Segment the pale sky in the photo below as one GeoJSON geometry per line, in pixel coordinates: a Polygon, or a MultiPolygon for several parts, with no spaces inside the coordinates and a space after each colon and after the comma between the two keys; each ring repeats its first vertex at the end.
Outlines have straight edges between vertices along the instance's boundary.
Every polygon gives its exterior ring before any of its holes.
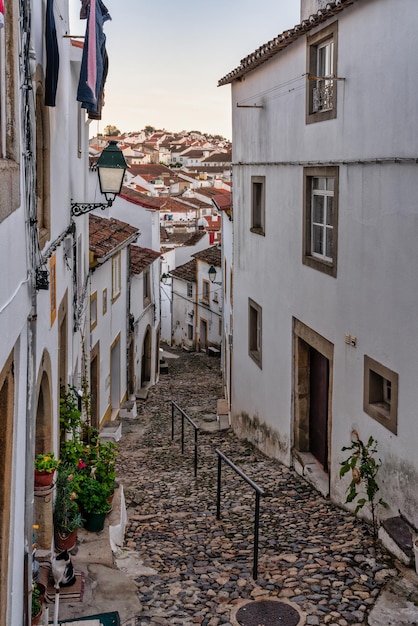
{"type": "MultiPolygon", "coordinates": [[[[100,123],[91,122],[90,136],[102,131],[109,124],[117,126],[121,132],[139,130],[149,125],[171,131],[192,130],[222,135],[231,140],[231,107],[230,86],[217,87],[218,80],[239,65],[240,60],[277,35],[299,23],[300,19],[300,0],[212,0],[208,2],[201,0],[158,0],[153,2],[141,0],[103,0],[113,20],[104,24],[109,60],[109,71],[105,91],[105,105],[100,123]]],[[[71,35],[84,35],[87,22],[78,20],[80,0],[70,0],[71,35]]]]}

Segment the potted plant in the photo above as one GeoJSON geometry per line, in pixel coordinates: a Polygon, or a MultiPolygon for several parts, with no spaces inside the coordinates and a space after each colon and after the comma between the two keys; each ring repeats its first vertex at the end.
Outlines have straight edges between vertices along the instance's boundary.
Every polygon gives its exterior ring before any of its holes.
{"type": "MultiPolygon", "coordinates": [[[[42,613],[42,586],[34,582],[32,591],[31,614],[31,625],[33,626],[39,623],[42,613]]],[[[43,590],[45,593],[45,588],[43,590]]]]}
{"type": "Polygon", "coordinates": [[[108,501],[110,494],[109,484],[98,481],[93,473],[82,479],[79,500],[85,520],[84,527],[90,531],[98,531],[103,530],[106,516],[110,509],[110,505],[108,501]]]}
{"type": "Polygon", "coordinates": [[[53,480],[55,471],[60,462],[55,456],[53,452],[46,453],[41,453],[36,456],[34,465],[35,473],[34,483],[36,487],[47,487],[51,485],[53,480]]]}
{"type": "Polygon", "coordinates": [[[112,442],[103,442],[99,437],[97,431],[95,435],[91,437],[89,444],[85,444],[84,448],[81,450],[77,465],[77,471],[83,476],[93,475],[97,481],[107,488],[110,499],[113,495],[116,475],[115,466],[115,462],[117,454],[117,446],[112,442]]]}
{"type": "Polygon", "coordinates": [[[79,476],[69,466],[61,464],[57,471],[56,494],[53,515],[55,547],[57,551],[71,550],[75,545],[77,538],[77,530],[83,524],[83,519],[79,509],[79,505],[77,500],[79,493],[79,476]]]}

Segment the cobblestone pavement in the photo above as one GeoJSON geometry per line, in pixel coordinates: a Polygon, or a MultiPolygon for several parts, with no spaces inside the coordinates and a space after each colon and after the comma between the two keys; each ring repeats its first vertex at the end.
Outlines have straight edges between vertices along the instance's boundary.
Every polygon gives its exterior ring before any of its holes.
{"type": "Polygon", "coordinates": [[[154,625],[199,624],[206,626],[231,625],[233,609],[244,599],[287,599],[299,607],[309,625],[345,626],[367,624],[367,615],[387,577],[393,574],[391,558],[378,548],[375,556],[369,527],[325,500],[292,470],[264,456],[247,442],[238,440],[231,430],[199,432],[199,462],[197,479],[193,474],[193,429],[185,425],[185,454],[181,454],[180,437],[180,419],[176,420],[176,437],[171,441],[171,400],[175,401],[191,418],[209,424],[216,419],[216,401],[223,395],[218,359],[204,355],[177,351],[178,359],[169,359],[169,371],[150,392],[148,399],[138,403],[138,417],[124,420],[122,437],[119,443],[118,475],[124,486],[129,519],[126,535],[126,547],[137,552],[147,571],[135,579],[143,611],[137,618],[137,626],[154,625]],[[257,582],[252,579],[254,516],[254,492],[227,466],[223,466],[221,521],[216,519],[217,447],[267,493],[261,502],[258,573],[257,582]]]}

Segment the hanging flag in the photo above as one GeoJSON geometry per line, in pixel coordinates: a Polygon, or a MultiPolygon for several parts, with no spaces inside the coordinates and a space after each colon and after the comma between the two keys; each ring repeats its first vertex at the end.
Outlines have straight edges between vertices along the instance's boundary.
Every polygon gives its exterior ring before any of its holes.
{"type": "Polygon", "coordinates": [[[0,0],[0,29],[4,27],[4,0],[0,0]]]}

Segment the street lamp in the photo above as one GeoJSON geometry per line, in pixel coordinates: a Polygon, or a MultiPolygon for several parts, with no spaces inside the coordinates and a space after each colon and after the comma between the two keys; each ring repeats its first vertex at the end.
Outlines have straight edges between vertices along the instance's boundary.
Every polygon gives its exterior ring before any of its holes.
{"type": "Polygon", "coordinates": [[[216,282],[215,280],[217,273],[217,272],[214,266],[212,265],[211,265],[208,271],[208,275],[211,283],[218,285],[219,285],[223,284],[220,282],[216,282]]]}
{"type": "Polygon", "coordinates": [[[112,206],[116,196],[120,194],[124,178],[125,171],[128,167],[123,154],[115,140],[110,140],[108,144],[101,154],[97,162],[97,166],[100,188],[101,193],[105,196],[107,203],[79,203],[71,202],[71,216],[78,216],[89,212],[95,209],[99,209],[103,210],[112,206]]]}
{"type": "Polygon", "coordinates": [[[169,275],[165,273],[163,273],[161,277],[161,282],[165,285],[166,285],[169,279],[169,275]]]}

